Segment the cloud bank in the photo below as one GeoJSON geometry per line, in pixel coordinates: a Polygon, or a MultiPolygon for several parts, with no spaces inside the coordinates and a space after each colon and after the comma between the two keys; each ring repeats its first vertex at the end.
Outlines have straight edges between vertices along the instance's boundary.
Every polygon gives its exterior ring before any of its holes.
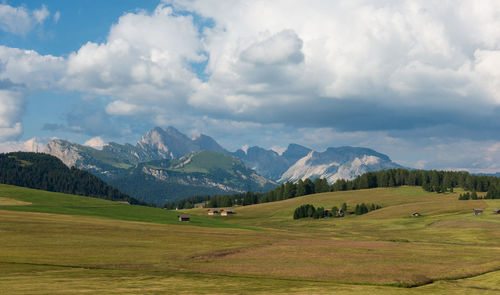
{"type": "MultiPolygon", "coordinates": [[[[421,147],[427,144],[440,145],[435,139],[463,141],[469,150],[476,142],[486,143],[493,150],[500,140],[500,3],[496,1],[312,1],[257,1],[173,0],[162,2],[153,12],[139,11],[122,15],[110,29],[106,40],[101,43],[88,42],[65,57],[57,57],[14,48],[0,47],[0,139],[14,138],[22,133],[21,119],[27,93],[47,89],[74,91],[108,97],[108,102],[104,109],[107,115],[133,121],[139,120],[154,125],[176,125],[182,129],[217,134],[221,128],[231,135],[254,130],[251,139],[261,135],[261,141],[273,146],[280,145],[292,134],[303,136],[316,130],[329,130],[333,141],[358,138],[358,142],[381,146],[388,145],[376,140],[364,142],[355,135],[376,136],[412,143],[421,147]],[[281,141],[271,141],[279,135],[281,141]]],[[[20,34],[51,15],[45,6],[35,12],[0,4],[0,15],[10,15],[2,18],[0,29],[20,34]]],[[[82,130],[93,136],[99,135],[91,124],[82,124],[82,130]]],[[[485,159],[498,159],[498,154],[487,149],[481,152],[485,159]]],[[[110,133],[101,135],[111,137],[116,128],[107,128],[110,133]]],[[[478,165],[468,162],[469,168],[478,165]]]]}

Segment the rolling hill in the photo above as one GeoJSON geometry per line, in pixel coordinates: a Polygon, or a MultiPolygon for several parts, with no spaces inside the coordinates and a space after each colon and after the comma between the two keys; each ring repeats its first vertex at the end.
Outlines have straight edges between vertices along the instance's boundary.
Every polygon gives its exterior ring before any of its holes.
{"type": "Polygon", "coordinates": [[[203,209],[186,210],[181,213],[192,215],[192,222],[181,223],[176,218],[180,212],[140,206],[127,205],[98,199],[29,189],[0,184],[0,232],[3,240],[0,246],[0,288],[7,294],[126,293],[208,293],[285,294],[335,293],[346,294],[458,294],[469,293],[494,294],[499,291],[500,265],[494,258],[500,254],[498,247],[500,216],[490,212],[500,206],[500,200],[457,201],[458,192],[442,194],[428,193],[417,187],[384,188],[310,195],[282,201],[234,208],[236,213],[228,217],[208,216],[203,209]],[[342,218],[292,220],[294,207],[307,203],[329,207],[342,202],[352,204],[366,201],[381,204],[384,208],[359,216],[350,215],[342,218]],[[482,216],[472,216],[472,208],[485,208],[482,216]],[[410,217],[409,212],[421,211],[422,217],[410,217]]]}
{"type": "Polygon", "coordinates": [[[61,161],[56,157],[41,153],[15,152],[16,153],[0,154],[0,183],[9,184],[50,191],[68,193],[93,197],[117,201],[124,201],[135,204],[143,203],[129,196],[109,185],[97,177],[85,171],[73,167],[69,168],[61,161]]]}

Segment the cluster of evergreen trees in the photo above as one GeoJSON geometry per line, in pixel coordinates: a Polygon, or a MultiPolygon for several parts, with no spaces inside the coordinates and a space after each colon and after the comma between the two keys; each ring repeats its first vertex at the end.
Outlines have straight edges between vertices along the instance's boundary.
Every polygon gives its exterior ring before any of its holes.
{"type": "Polygon", "coordinates": [[[490,199],[500,199],[500,185],[496,184],[498,185],[494,185],[490,186],[490,187],[486,193],[486,195],[482,196],[483,197],[477,195],[476,191],[468,192],[466,192],[462,194],[457,198],[460,200],[469,200],[490,199]]]}
{"type": "Polygon", "coordinates": [[[360,204],[356,204],[354,211],[349,212],[347,211],[348,207],[346,203],[343,203],[340,210],[336,205],[330,210],[326,210],[322,207],[315,208],[314,205],[308,204],[302,205],[295,209],[293,217],[294,219],[309,218],[320,219],[318,218],[337,217],[343,217],[347,214],[351,214],[362,215],[374,210],[380,209],[381,207],[380,205],[372,204],[366,204],[364,203],[360,204]]]}
{"type": "MultiPolygon", "coordinates": [[[[396,187],[405,185],[412,186],[422,186],[424,190],[441,193],[448,191],[453,192],[453,188],[460,187],[468,191],[487,192],[486,198],[493,199],[500,198],[500,178],[492,176],[478,175],[472,175],[466,172],[426,170],[391,169],[365,173],[352,180],[339,179],[333,185],[329,185],[326,179],[317,178],[313,182],[309,179],[299,180],[296,184],[289,181],[266,193],[257,193],[251,192],[228,195],[221,195],[209,197],[207,207],[213,208],[220,207],[228,207],[236,205],[248,205],[261,203],[278,201],[310,194],[334,191],[342,191],[375,188],[380,187],[396,187]]],[[[182,200],[176,203],[169,203],[165,205],[166,207],[181,208],[194,205],[191,201],[185,202],[182,200]]],[[[200,197],[194,197],[193,200],[200,197]]]]}
{"type": "Polygon", "coordinates": [[[376,210],[381,208],[381,206],[372,203],[371,205],[369,204],[361,203],[363,204],[357,204],[354,211],[354,214],[359,215],[365,214],[371,211],[376,210]]]}
{"type": "Polygon", "coordinates": [[[117,201],[126,201],[132,204],[146,205],[144,203],[121,192],[90,173],[73,167],[69,168],[57,158],[46,154],[39,153],[15,152],[16,153],[0,154],[0,183],[50,191],[100,198],[117,201]]]}
{"type": "Polygon", "coordinates": [[[474,190],[472,193],[467,192],[463,194],[460,194],[458,200],[468,200],[472,199],[473,200],[482,199],[480,196],[479,198],[477,194],[474,190]]]}
{"type": "Polygon", "coordinates": [[[500,183],[495,184],[497,185],[493,185],[488,188],[487,193],[484,198],[485,199],[500,199],[500,183]]]}
{"type": "Polygon", "coordinates": [[[315,208],[313,205],[309,204],[305,204],[295,209],[293,217],[295,219],[306,218],[311,217],[315,219],[324,218],[326,217],[328,213],[323,209],[325,208],[321,207],[315,208]]]}
{"type": "Polygon", "coordinates": [[[478,196],[476,192],[474,191],[470,193],[471,192],[467,192],[463,194],[460,194],[459,198],[457,199],[462,200],[469,200],[488,199],[500,199],[500,197],[497,197],[500,195],[498,191],[495,192],[494,190],[489,190],[486,195],[482,196],[478,196]]]}

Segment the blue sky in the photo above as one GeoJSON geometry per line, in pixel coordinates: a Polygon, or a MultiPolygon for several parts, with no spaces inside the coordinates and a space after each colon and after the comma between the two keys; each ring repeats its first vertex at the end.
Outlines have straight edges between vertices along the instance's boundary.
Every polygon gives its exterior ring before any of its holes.
{"type": "Polygon", "coordinates": [[[136,142],[145,131],[157,126],[173,126],[191,136],[202,133],[212,136],[228,149],[234,150],[245,145],[257,145],[282,151],[292,141],[321,151],[328,147],[346,145],[370,147],[407,166],[430,169],[464,169],[476,172],[500,171],[500,6],[497,1],[374,1],[225,1],[206,0],[124,1],[0,1],[0,151],[24,148],[24,142],[36,136],[45,140],[52,137],[64,138],[81,143],[101,141],[136,142]]]}

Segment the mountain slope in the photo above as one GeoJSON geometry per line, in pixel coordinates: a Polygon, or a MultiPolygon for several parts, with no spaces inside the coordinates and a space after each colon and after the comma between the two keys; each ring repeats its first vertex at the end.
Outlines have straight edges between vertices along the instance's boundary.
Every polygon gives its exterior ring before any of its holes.
{"type": "Polygon", "coordinates": [[[333,183],[338,179],[352,179],[366,172],[403,167],[391,161],[389,157],[370,149],[355,147],[341,147],[337,148],[329,148],[323,153],[312,151],[299,160],[284,173],[279,180],[280,182],[289,181],[293,182],[307,178],[313,179],[318,178],[326,178],[329,183],[333,183]]]}
{"type": "Polygon", "coordinates": [[[221,146],[212,138],[208,136],[201,134],[200,134],[195,137],[192,140],[195,145],[199,147],[199,150],[207,150],[214,151],[222,153],[229,153],[228,151],[221,146]]]}
{"type": "Polygon", "coordinates": [[[178,158],[190,152],[199,150],[201,148],[185,135],[172,127],[168,127],[165,129],[156,126],[153,130],[147,132],[137,144],[137,147],[143,150],[147,153],[155,156],[160,159],[173,159],[178,158]]]}
{"type": "Polygon", "coordinates": [[[123,169],[127,169],[136,166],[137,164],[154,160],[171,159],[175,159],[183,156],[193,151],[206,150],[228,153],[225,149],[220,146],[215,140],[208,136],[200,134],[195,139],[191,139],[171,126],[164,129],[157,127],[152,130],[148,131],[135,146],[127,143],[122,145],[117,143],[112,142],[106,145],[100,150],[91,147],[78,144],[59,139],[52,140],[46,147],[45,152],[59,158],[69,167],[74,166],[88,171],[106,180],[110,180],[119,176],[123,173],[123,169]]]}
{"type": "Polygon", "coordinates": [[[246,152],[240,149],[233,154],[245,163],[249,167],[253,169],[265,177],[272,179],[279,179],[281,175],[285,172],[290,165],[286,160],[273,150],[267,150],[260,147],[255,146],[247,149],[246,152]]]}
{"type": "Polygon", "coordinates": [[[281,155],[272,150],[268,150],[258,147],[251,147],[246,152],[242,150],[238,150],[234,154],[246,164],[260,174],[270,179],[280,182],[290,181],[295,182],[300,179],[311,178],[309,179],[322,178],[326,178],[331,185],[339,178],[350,180],[366,172],[395,168],[403,167],[391,161],[388,156],[367,148],[349,147],[329,148],[323,152],[318,152],[296,144],[290,144],[285,152],[281,155]]]}
{"type": "Polygon", "coordinates": [[[16,153],[0,154],[0,183],[57,192],[73,194],[93,197],[117,201],[125,201],[136,204],[141,203],[134,199],[107,184],[97,177],[85,171],[75,168],[69,168],[57,158],[46,154],[25,152],[14,152],[16,153]]]}
{"type": "Polygon", "coordinates": [[[111,180],[110,182],[124,191],[142,200],[160,205],[166,202],[180,199],[187,196],[213,194],[222,194],[249,191],[266,191],[271,189],[277,184],[257,174],[246,166],[239,160],[231,156],[221,153],[210,151],[198,151],[174,160],[165,159],[142,163],[130,169],[120,177],[111,180]]]}

